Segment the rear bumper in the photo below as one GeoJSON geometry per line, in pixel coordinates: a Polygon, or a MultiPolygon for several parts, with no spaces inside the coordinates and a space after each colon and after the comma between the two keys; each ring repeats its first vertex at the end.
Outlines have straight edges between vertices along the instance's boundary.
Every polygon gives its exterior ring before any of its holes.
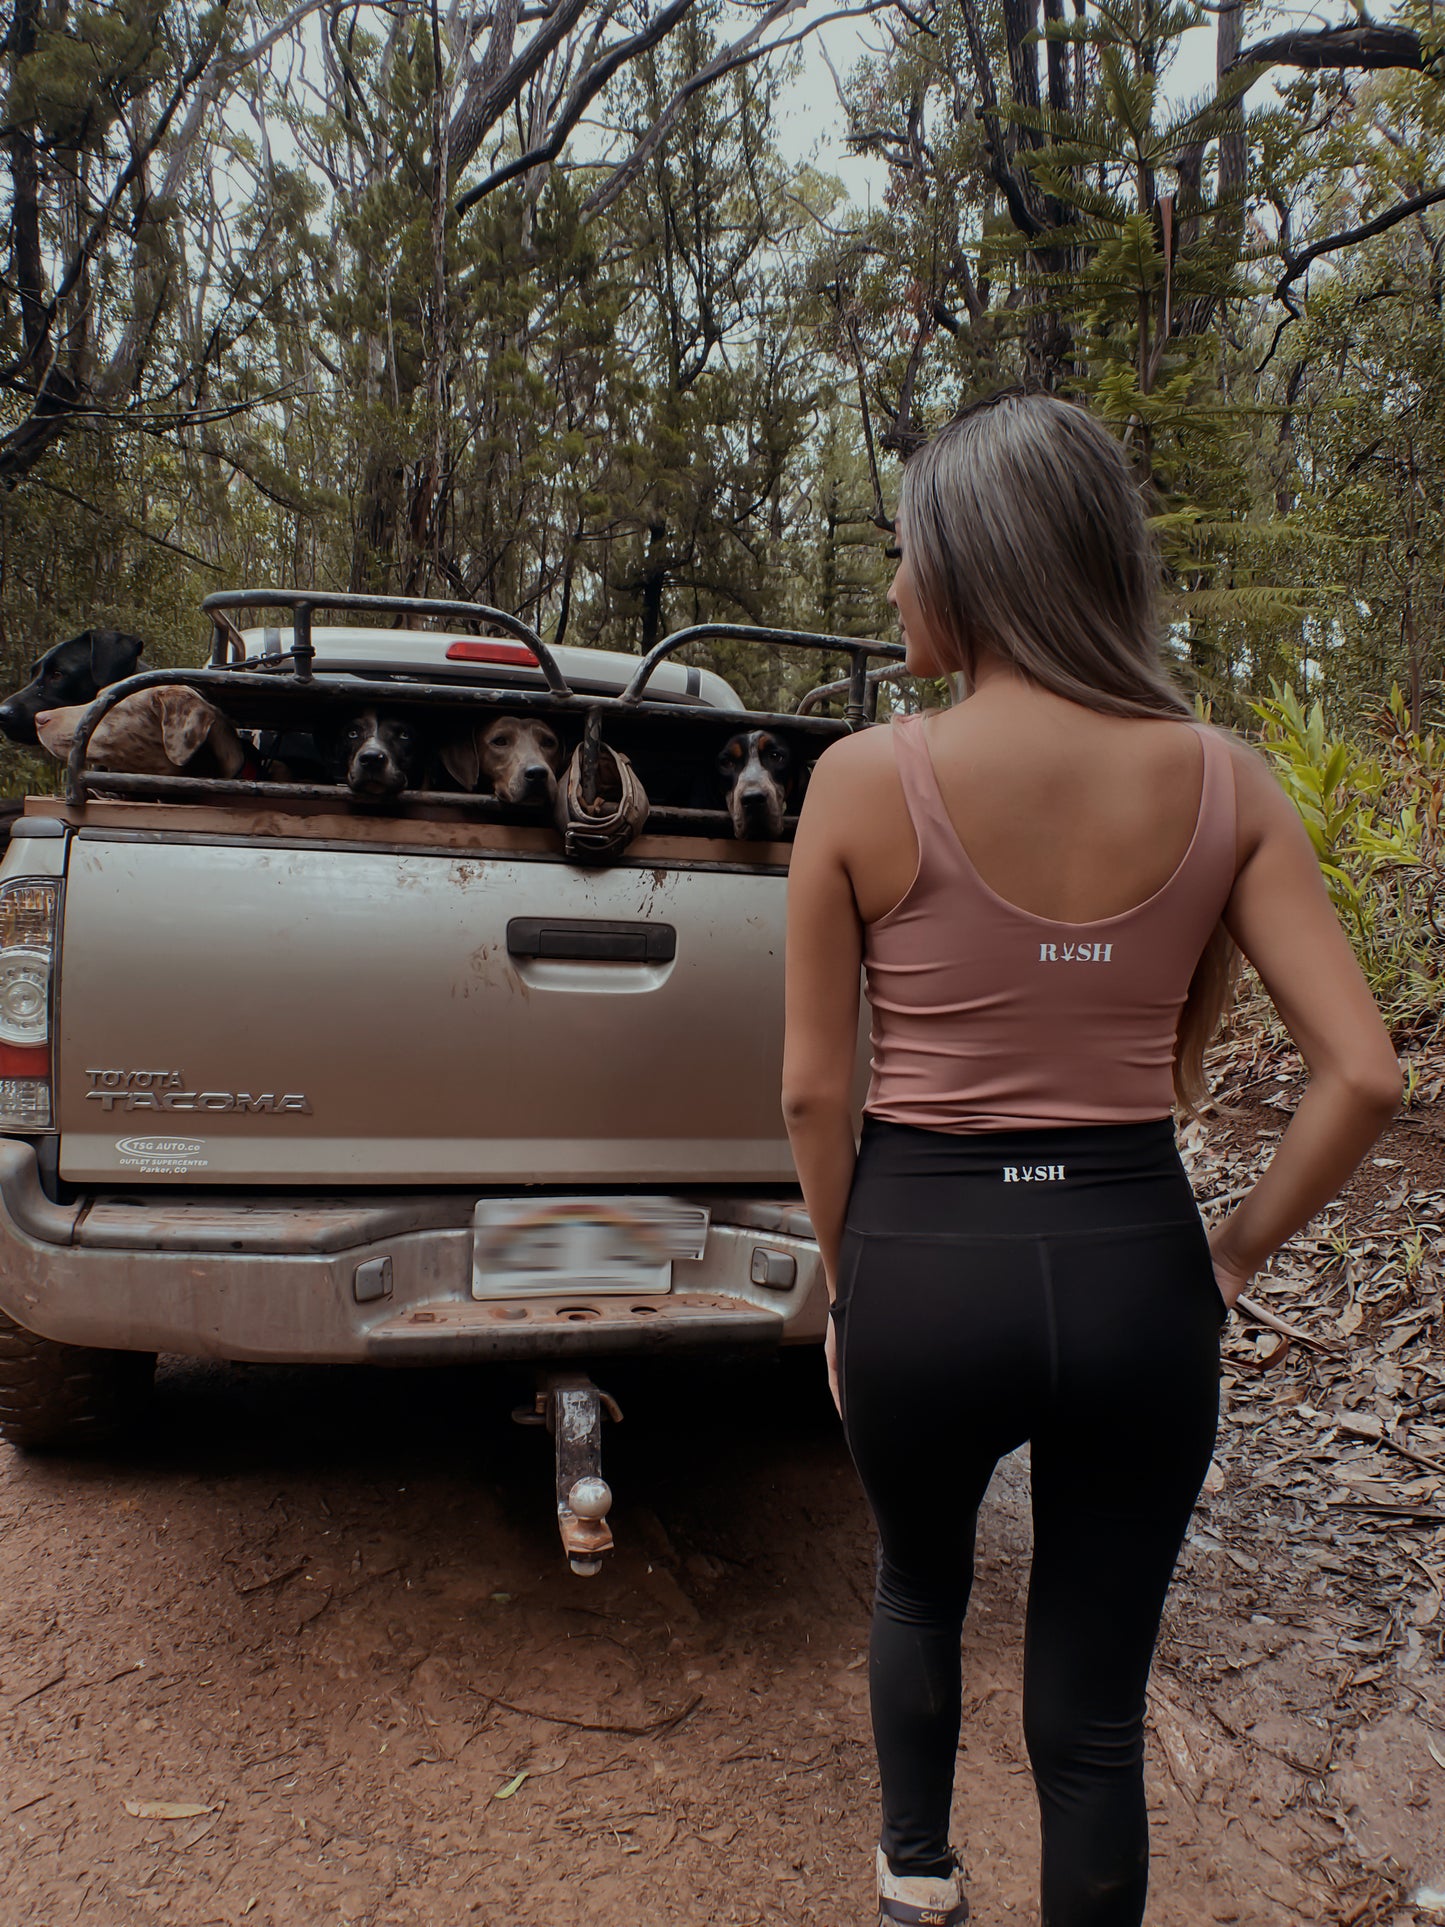
{"type": "Polygon", "coordinates": [[[22,1140],[0,1140],[0,1310],[37,1335],[76,1345],[255,1361],[433,1363],[480,1359],[538,1360],[769,1347],[820,1340],[827,1313],[820,1259],[801,1210],[769,1199],[711,1198],[712,1222],[703,1259],[675,1265],[672,1293],[474,1301],[471,1295],[471,1199],[460,1193],[361,1194],[355,1197],[184,1195],[93,1199],[58,1207],[39,1188],[34,1149],[22,1140]],[[753,1284],[754,1254],[761,1249],[794,1260],[795,1280],[787,1290],[753,1284]],[[360,1300],[379,1270],[390,1276],[387,1296],[360,1300]]]}

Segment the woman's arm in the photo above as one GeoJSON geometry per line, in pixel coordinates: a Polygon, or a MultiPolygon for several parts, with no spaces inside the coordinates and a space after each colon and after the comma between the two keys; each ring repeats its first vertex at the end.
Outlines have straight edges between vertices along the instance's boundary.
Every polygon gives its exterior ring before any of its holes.
{"type": "Polygon", "coordinates": [[[1224,916],[1227,928],[1258,973],[1307,1066],[1310,1083],[1268,1167],[1237,1209],[1212,1231],[1210,1240],[1225,1295],[1231,1302],[1265,1260],[1338,1193],[1399,1106],[1401,1087],[1398,1061],[1360,966],[1333,909],[1313,847],[1293,805],[1257,755],[1236,750],[1235,767],[1241,829],[1248,848],[1224,916]]]}
{"type": "Polygon", "coordinates": [[[856,1157],[851,1099],[856,1063],[863,931],[842,854],[842,836],[856,803],[841,766],[850,743],[845,739],[821,758],[812,776],[795,839],[789,873],[786,960],[786,1027],[782,1103],[795,1164],[826,1271],[830,1301],[835,1295],[843,1223],[856,1157]]]}

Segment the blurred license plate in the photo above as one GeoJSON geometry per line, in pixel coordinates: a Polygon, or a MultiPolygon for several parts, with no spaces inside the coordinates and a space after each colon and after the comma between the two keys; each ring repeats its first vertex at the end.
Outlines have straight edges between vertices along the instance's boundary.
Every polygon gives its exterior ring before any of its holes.
{"type": "Polygon", "coordinates": [[[478,1201],[474,1212],[473,1297],[490,1298],[523,1294],[668,1292],[674,1260],[702,1258],[708,1229],[708,1209],[681,1199],[575,1196],[478,1201]]]}

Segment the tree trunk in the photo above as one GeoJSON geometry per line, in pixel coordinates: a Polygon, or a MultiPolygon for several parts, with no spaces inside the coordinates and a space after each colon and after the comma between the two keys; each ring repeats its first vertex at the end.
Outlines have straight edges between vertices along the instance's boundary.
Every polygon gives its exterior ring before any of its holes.
{"type": "MultiPolygon", "coordinates": [[[[1244,224],[1244,194],[1247,173],[1248,137],[1242,123],[1239,128],[1222,135],[1219,144],[1218,204],[1215,219],[1216,241],[1233,257],[1237,255],[1244,224]]],[[[1225,0],[1220,10],[1217,31],[1216,72],[1221,83],[1236,64],[1240,49],[1248,0],[1225,0]]]]}
{"type": "Polygon", "coordinates": [[[649,557],[654,559],[654,565],[643,575],[641,585],[641,614],[642,618],[641,651],[645,655],[662,637],[663,598],[668,575],[667,559],[656,560],[664,547],[667,529],[661,524],[652,524],[649,530],[649,557]]]}
{"type": "MultiPolygon", "coordinates": [[[[1016,103],[1035,113],[1041,105],[1039,88],[1037,44],[1029,36],[1038,31],[1039,0],[1003,0],[1003,11],[1009,62],[1011,87],[1016,103]]],[[[1042,144],[1042,138],[1036,128],[1025,127],[1018,130],[1013,143],[1036,148],[1042,144]]]]}
{"type": "MultiPolygon", "coordinates": [[[[39,175],[34,139],[28,131],[16,128],[9,137],[13,199],[11,222],[13,277],[19,297],[24,345],[28,357],[35,358],[45,337],[45,280],[40,236],[39,175]]],[[[36,50],[39,7],[38,0],[17,0],[10,40],[14,74],[36,50]]],[[[35,387],[38,377],[32,374],[26,385],[35,387]]]]}
{"type": "MultiPolygon", "coordinates": [[[[1051,111],[1060,114],[1066,114],[1072,111],[1069,55],[1071,50],[1065,41],[1051,37],[1047,43],[1048,94],[1051,111]]],[[[1062,24],[1064,17],[1064,0],[1042,0],[1045,22],[1062,24]]]]}
{"type": "Polygon", "coordinates": [[[353,593],[384,591],[395,555],[397,528],[400,514],[403,473],[388,450],[373,450],[367,458],[354,534],[348,586],[353,593]]]}

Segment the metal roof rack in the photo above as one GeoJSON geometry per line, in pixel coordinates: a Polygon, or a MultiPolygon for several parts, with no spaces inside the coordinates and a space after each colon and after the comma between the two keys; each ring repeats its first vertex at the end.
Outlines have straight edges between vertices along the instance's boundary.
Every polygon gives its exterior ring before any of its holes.
{"type": "MultiPolygon", "coordinates": [[[[869,682],[892,669],[868,670],[870,657],[903,658],[899,644],[741,624],[697,624],[669,635],[638,661],[638,668],[618,695],[572,689],[553,652],[528,624],[502,610],[463,601],[301,590],[217,591],[201,604],[212,623],[212,653],[205,668],[148,670],[106,687],[86,709],[69,756],[64,787],[66,801],[79,807],[97,787],[112,796],[188,801],[225,798],[258,802],[357,800],[347,786],[93,771],[84,763],[91,736],[103,717],[123,698],[155,686],[184,686],[205,695],[243,728],[307,727],[323,712],[369,704],[457,713],[472,709],[569,713],[580,718],[666,718],[669,729],[770,728],[827,741],[869,722],[869,682]],[[522,689],[511,683],[437,681],[424,674],[332,680],[316,674],[311,616],[321,610],[425,617],[501,630],[531,650],[547,687],[522,689]],[[808,692],[795,712],[769,712],[644,700],[647,686],[659,664],[689,644],[707,639],[732,640],[849,656],[849,677],[808,692]],[[291,650],[249,659],[231,610],[287,609],[293,618],[291,650]],[[814,702],[834,693],[847,693],[844,719],[810,714],[814,702]]],[[[458,808],[467,814],[524,822],[536,816],[479,793],[407,790],[407,802],[458,808]]],[[[649,827],[731,833],[726,811],[655,806],[649,827]]],[[[596,722],[583,740],[597,741],[596,722]]]]}
{"type": "Polygon", "coordinates": [[[293,648],[281,657],[264,659],[284,663],[289,656],[297,681],[308,684],[313,678],[315,653],[311,639],[313,612],[351,610],[367,614],[403,614],[477,623],[502,630],[531,648],[552,694],[565,698],[573,695],[550,649],[531,626],[504,611],[485,605],[462,601],[340,592],[289,590],[238,590],[216,592],[204,599],[201,611],[213,617],[212,667],[224,667],[240,636],[227,615],[232,609],[283,608],[292,612],[293,648]]]}

